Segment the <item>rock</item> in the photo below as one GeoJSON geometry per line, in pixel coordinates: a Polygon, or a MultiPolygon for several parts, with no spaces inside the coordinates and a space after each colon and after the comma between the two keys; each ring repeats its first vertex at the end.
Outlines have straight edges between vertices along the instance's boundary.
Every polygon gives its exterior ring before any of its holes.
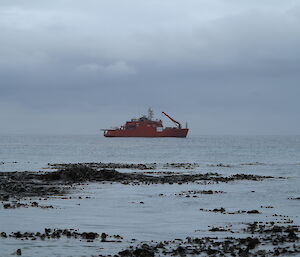
{"type": "Polygon", "coordinates": [[[0,235],[1,237],[6,238],[7,238],[7,234],[5,232],[1,232],[0,235]]]}
{"type": "Polygon", "coordinates": [[[22,238],[22,236],[21,232],[17,231],[19,232],[14,233],[14,237],[17,238],[22,238]]]}
{"type": "Polygon", "coordinates": [[[32,202],[31,205],[33,207],[38,207],[40,205],[36,202],[32,202]]]}
{"type": "Polygon", "coordinates": [[[83,234],[82,232],[82,238],[92,240],[97,239],[95,238],[99,237],[99,234],[98,233],[90,232],[86,233],[88,232],[84,232],[83,234]]]}
{"type": "Polygon", "coordinates": [[[253,249],[261,242],[256,238],[254,239],[249,237],[247,238],[248,244],[247,249],[253,249]]]}
{"type": "Polygon", "coordinates": [[[153,250],[145,249],[138,248],[133,251],[133,256],[138,257],[154,257],[154,252],[153,250]]]}
{"type": "Polygon", "coordinates": [[[105,242],[107,237],[107,234],[106,233],[102,233],[101,236],[101,242],[105,242]]]}
{"type": "Polygon", "coordinates": [[[295,240],[299,239],[298,238],[296,234],[292,231],[290,231],[287,237],[290,239],[295,240]]]}
{"type": "Polygon", "coordinates": [[[210,229],[209,230],[209,231],[214,232],[220,232],[227,231],[227,230],[223,228],[213,227],[210,229]]]}
{"type": "Polygon", "coordinates": [[[132,256],[131,253],[131,251],[127,249],[122,251],[121,251],[117,254],[119,254],[119,256],[123,257],[127,257],[132,256]]]}
{"type": "Polygon", "coordinates": [[[225,212],[225,208],[222,207],[219,209],[216,208],[211,211],[215,212],[221,212],[221,213],[225,212]]]}
{"type": "Polygon", "coordinates": [[[3,205],[4,209],[11,209],[12,207],[13,206],[9,203],[7,204],[5,204],[3,205]]]}
{"type": "Polygon", "coordinates": [[[249,214],[259,214],[261,213],[257,210],[251,210],[246,212],[249,214]]]}
{"type": "Polygon", "coordinates": [[[46,234],[47,234],[51,233],[52,229],[48,228],[45,228],[44,230],[46,234]]]}
{"type": "Polygon", "coordinates": [[[0,201],[9,201],[9,195],[0,195],[0,201]]]}

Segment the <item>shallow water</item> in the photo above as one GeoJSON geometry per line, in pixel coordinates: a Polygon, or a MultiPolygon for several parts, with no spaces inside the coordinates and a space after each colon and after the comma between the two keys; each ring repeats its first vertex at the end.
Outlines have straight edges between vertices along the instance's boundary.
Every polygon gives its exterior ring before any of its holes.
{"type": "MultiPolygon", "coordinates": [[[[226,175],[241,173],[288,177],[284,179],[271,179],[263,181],[236,181],[216,184],[150,185],[131,186],[116,183],[110,184],[93,183],[79,187],[70,195],[73,199],[61,199],[61,197],[53,197],[45,201],[36,199],[41,205],[54,205],[54,209],[27,208],[9,209],[0,208],[0,231],[10,232],[23,231],[41,232],[46,228],[75,228],[82,232],[87,231],[120,235],[124,237],[123,243],[86,242],[78,239],[59,239],[28,241],[12,239],[0,239],[0,256],[9,256],[18,248],[22,249],[22,256],[86,256],[113,253],[129,245],[132,237],[141,241],[166,240],[196,236],[216,235],[207,226],[223,226],[230,223],[236,231],[246,222],[280,220],[284,217],[274,217],[273,214],[287,215],[299,226],[300,201],[287,199],[300,196],[300,136],[202,136],[183,139],[169,138],[162,139],[138,138],[120,138],[110,139],[99,136],[11,136],[0,136],[0,164],[0,171],[42,170],[48,163],[93,162],[159,163],[157,171],[177,171],[193,173],[202,172],[216,172],[226,175]],[[222,207],[229,211],[258,209],[262,214],[245,214],[229,215],[199,211],[200,208],[212,209],[222,207]],[[196,198],[188,198],[174,195],[186,190],[216,190],[226,192],[222,194],[200,195],[196,198]],[[200,166],[190,170],[163,168],[163,164],[173,162],[189,162],[196,163],[200,166]],[[230,167],[215,167],[221,163],[230,167]],[[88,199],[79,199],[78,196],[91,197],[88,199]],[[273,206],[274,208],[261,208],[261,206],[273,206]]],[[[218,232],[218,236],[226,235],[226,232],[218,232]]]]}

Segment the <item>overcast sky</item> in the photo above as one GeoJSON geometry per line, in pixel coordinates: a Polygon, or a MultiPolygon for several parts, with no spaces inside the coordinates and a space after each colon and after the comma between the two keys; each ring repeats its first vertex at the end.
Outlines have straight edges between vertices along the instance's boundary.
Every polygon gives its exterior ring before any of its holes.
{"type": "Polygon", "coordinates": [[[188,0],[106,0],[53,0],[49,1],[33,0],[20,1],[14,0],[0,0],[0,133],[98,134],[100,129],[120,125],[127,120],[145,113],[149,106],[153,108],[157,118],[163,118],[167,126],[172,124],[159,114],[163,110],[181,122],[188,121],[192,134],[300,134],[300,0],[188,0]]]}

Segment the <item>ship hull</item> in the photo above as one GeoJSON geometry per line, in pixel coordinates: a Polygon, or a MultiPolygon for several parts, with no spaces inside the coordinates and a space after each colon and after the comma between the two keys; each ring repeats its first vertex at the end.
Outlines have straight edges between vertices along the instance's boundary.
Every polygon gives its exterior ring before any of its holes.
{"type": "Polygon", "coordinates": [[[128,130],[117,129],[113,130],[105,130],[104,132],[104,136],[107,137],[179,137],[184,138],[187,136],[188,132],[189,129],[185,128],[166,128],[160,131],[155,130],[157,129],[151,128],[142,128],[140,129],[136,128],[138,129],[128,130]]]}

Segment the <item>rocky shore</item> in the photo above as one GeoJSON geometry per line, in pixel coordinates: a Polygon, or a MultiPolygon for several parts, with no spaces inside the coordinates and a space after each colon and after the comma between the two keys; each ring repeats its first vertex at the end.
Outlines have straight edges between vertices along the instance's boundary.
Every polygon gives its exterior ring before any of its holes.
{"type": "MultiPolygon", "coordinates": [[[[70,191],[76,183],[89,182],[116,182],[124,184],[161,184],[204,183],[227,183],[232,181],[241,180],[260,181],[266,179],[272,179],[272,176],[264,176],[248,174],[236,174],[229,176],[223,176],[218,173],[179,174],[163,174],[156,173],[155,176],[150,174],[149,172],[145,174],[141,173],[125,173],[119,172],[114,169],[103,168],[94,168],[89,165],[81,164],[58,164],[64,168],[57,171],[47,172],[0,172],[0,200],[4,201],[13,198],[20,199],[24,197],[41,197],[53,195],[64,194],[70,191]]],[[[214,193],[209,191],[201,193],[214,193]]],[[[138,166],[141,168],[139,163],[138,166]]]]}
{"type": "MultiPolygon", "coordinates": [[[[211,236],[199,237],[192,236],[184,238],[177,238],[173,240],[144,242],[135,239],[129,240],[120,235],[109,234],[105,232],[99,233],[89,231],[81,232],[76,229],[56,228],[46,228],[42,231],[0,231],[0,240],[44,241],[51,240],[59,240],[64,238],[92,243],[127,243],[128,247],[118,252],[114,255],[102,255],[96,252],[94,256],[136,257],[175,256],[283,256],[300,254],[299,233],[299,227],[293,224],[293,220],[288,216],[273,214],[273,221],[256,221],[249,223],[244,223],[242,229],[232,229],[231,225],[209,227],[204,233],[211,233],[211,236]]],[[[162,172],[153,170],[156,164],[126,164],[80,163],[78,164],[53,164],[49,165],[56,170],[49,172],[0,172],[0,199],[3,210],[22,208],[32,208],[53,209],[55,206],[39,204],[38,199],[60,196],[68,198],[67,194],[71,194],[76,191],[78,185],[91,182],[106,183],[118,183],[125,187],[130,186],[164,184],[168,185],[177,184],[200,184],[200,185],[250,181],[254,183],[260,181],[286,179],[282,177],[266,176],[239,173],[226,176],[220,173],[213,172],[201,173],[162,172]],[[141,170],[138,172],[120,172],[115,169],[124,169],[141,170]]],[[[275,208],[270,205],[261,206],[259,210],[255,209],[246,209],[228,210],[220,205],[215,209],[197,208],[198,212],[207,212],[218,215],[251,215],[255,218],[262,214],[264,210],[275,208]]],[[[192,199],[196,200],[200,197],[206,197],[228,195],[224,190],[184,190],[172,195],[178,199],[192,199]]],[[[188,168],[194,169],[197,164],[166,164],[165,166],[183,169],[188,168]]],[[[14,254],[22,255],[21,249],[17,249],[14,254]]],[[[289,200],[298,200],[297,196],[289,200]]],[[[79,199],[89,199],[84,197],[79,199]]]]}
{"type": "MultiPolygon", "coordinates": [[[[146,243],[142,243],[135,246],[131,246],[112,256],[117,257],[143,257],[166,256],[240,256],[244,257],[257,256],[295,256],[300,253],[299,234],[299,227],[294,225],[280,225],[275,222],[254,222],[245,224],[245,228],[240,231],[234,232],[239,234],[239,236],[233,237],[220,237],[216,235],[209,237],[188,237],[184,239],[177,239],[166,241],[146,243]]],[[[122,243],[123,237],[119,235],[109,235],[105,233],[100,234],[93,232],[80,232],[75,229],[54,229],[46,228],[41,232],[12,232],[8,234],[4,232],[0,232],[0,237],[4,240],[10,238],[14,238],[18,240],[58,240],[64,237],[69,239],[84,240],[88,242],[99,242],[103,243],[107,242],[114,243],[122,243]]],[[[231,230],[223,228],[213,228],[208,231],[215,233],[231,230]]],[[[95,256],[104,256],[108,257],[113,255],[100,255],[94,255],[95,256]]]]}
{"type": "MultiPolygon", "coordinates": [[[[124,257],[138,257],[143,256],[147,257],[162,256],[234,256],[238,257],[263,256],[296,256],[300,253],[299,236],[299,226],[281,226],[270,224],[254,222],[255,223],[246,224],[245,232],[251,233],[251,236],[239,235],[242,237],[231,237],[219,238],[218,236],[197,238],[188,237],[185,239],[177,239],[170,241],[165,241],[154,244],[142,244],[136,247],[132,247],[123,251],[119,252],[117,256],[124,257]]],[[[223,229],[215,229],[211,232],[226,231],[223,229]]]]}

